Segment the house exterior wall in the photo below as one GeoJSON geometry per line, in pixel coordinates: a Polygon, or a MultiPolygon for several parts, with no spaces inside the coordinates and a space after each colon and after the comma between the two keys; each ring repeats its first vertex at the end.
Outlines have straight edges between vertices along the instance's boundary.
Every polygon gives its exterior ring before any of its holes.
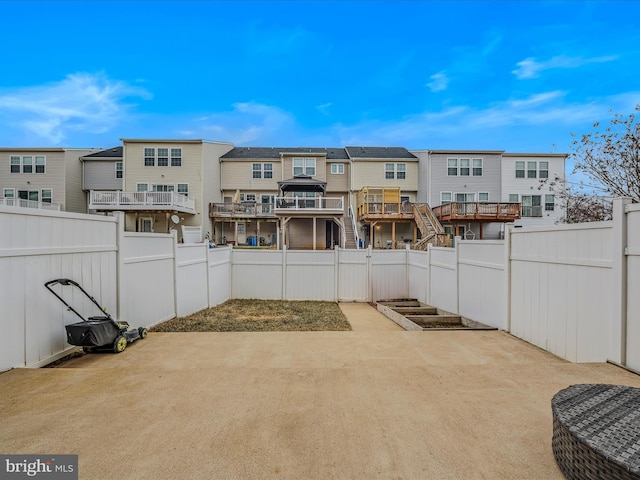
{"type": "MultiPolygon", "coordinates": [[[[293,219],[287,224],[287,243],[290,249],[294,250],[299,249],[313,249],[313,219],[307,218],[293,219]]],[[[323,250],[326,246],[326,225],[327,219],[319,217],[316,221],[316,249],[323,250]]]]}
{"type": "Polygon", "coordinates": [[[485,192],[489,194],[489,201],[497,202],[501,200],[501,152],[473,151],[434,151],[430,152],[428,160],[428,170],[429,174],[428,183],[427,202],[432,207],[441,205],[441,192],[451,192],[453,202],[457,193],[474,194],[475,201],[478,201],[478,193],[485,192]],[[448,175],[448,158],[469,159],[470,165],[470,171],[468,176],[456,175],[457,176],[448,175]],[[473,167],[471,163],[474,158],[482,159],[483,171],[481,176],[473,176],[473,167]]]}
{"type": "Polygon", "coordinates": [[[400,187],[403,192],[411,192],[416,193],[418,189],[418,159],[390,159],[377,159],[365,160],[361,159],[353,160],[351,164],[351,190],[354,192],[360,191],[363,187],[400,187]],[[405,179],[385,179],[385,163],[402,163],[406,164],[406,174],[405,179]]]}
{"type": "Polygon", "coordinates": [[[415,201],[418,203],[430,203],[428,196],[430,190],[429,185],[430,177],[429,170],[430,166],[429,157],[429,150],[419,150],[417,151],[409,151],[418,158],[418,189],[415,201]]]}
{"type": "Polygon", "coordinates": [[[313,178],[318,180],[325,181],[327,180],[326,162],[326,157],[312,152],[304,153],[306,152],[301,152],[297,153],[287,153],[282,155],[282,168],[283,180],[289,179],[294,177],[293,170],[293,158],[316,158],[316,163],[315,174],[313,178]]]}
{"type": "Polygon", "coordinates": [[[327,182],[327,192],[347,192],[349,189],[349,179],[351,172],[350,164],[348,160],[326,160],[325,178],[327,182]],[[332,164],[339,164],[343,165],[344,172],[343,174],[331,173],[332,164]]]}
{"type": "Polygon", "coordinates": [[[87,194],[82,190],[82,164],[80,157],[93,153],[96,150],[82,149],[66,149],[64,155],[64,162],[65,168],[64,172],[65,178],[65,203],[67,211],[82,213],[88,212],[87,194]]]}
{"type": "Polygon", "coordinates": [[[122,162],[122,159],[106,159],[102,160],[92,159],[83,161],[83,180],[82,184],[84,190],[88,191],[93,190],[122,190],[123,186],[123,178],[117,179],[115,167],[117,162],[122,162]]]}
{"type": "Polygon", "coordinates": [[[16,198],[19,190],[38,191],[38,200],[42,202],[42,189],[52,189],[52,203],[60,205],[61,210],[82,213],[86,212],[86,203],[84,194],[82,190],[81,167],[79,157],[96,151],[88,149],[37,149],[12,149],[2,148],[0,152],[0,196],[4,196],[4,189],[9,188],[14,189],[16,198]],[[13,155],[22,157],[30,155],[33,159],[33,173],[11,173],[10,164],[10,159],[13,155]],[[45,173],[35,173],[35,156],[45,156],[45,173]]]}
{"type": "MultiPolygon", "coordinates": [[[[518,201],[522,203],[522,196],[541,196],[542,217],[523,217],[516,223],[523,226],[552,225],[556,223],[563,217],[564,213],[558,200],[557,195],[549,184],[557,178],[562,182],[565,178],[565,154],[527,154],[505,153],[502,158],[502,201],[508,202],[511,194],[518,195],[518,201]],[[550,211],[545,208],[545,195],[554,195],[554,209],[550,211]],[[540,178],[540,162],[548,162],[548,179],[540,178]],[[524,162],[524,178],[516,178],[516,162],[524,162]],[[536,175],[532,178],[528,178],[528,162],[536,162],[536,175]]],[[[556,185],[556,190],[562,187],[556,185]]]]}
{"type": "Polygon", "coordinates": [[[224,159],[221,163],[221,189],[227,192],[234,192],[238,189],[242,192],[266,191],[274,193],[277,192],[277,182],[281,180],[283,175],[281,161],[280,159],[257,159],[224,159]],[[254,179],[253,174],[252,167],[254,163],[271,163],[273,170],[272,179],[254,179]]]}

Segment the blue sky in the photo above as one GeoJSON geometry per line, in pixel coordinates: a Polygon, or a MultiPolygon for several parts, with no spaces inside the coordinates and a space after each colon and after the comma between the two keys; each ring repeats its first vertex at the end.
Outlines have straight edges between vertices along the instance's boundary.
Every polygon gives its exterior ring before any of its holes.
{"type": "Polygon", "coordinates": [[[587,133],[594,122],[609,119],[611,109],[628,115],[640,101],[640,2],[407,1],[237,2],[69,1],[14,2],[0,0],[0,58],[0,146],[112,147],[122,138],[199,138],[256,146],[297,146],[390,145],[418,149],[496,149],[514,152],[568,152],[572,133],[587,133]]]}

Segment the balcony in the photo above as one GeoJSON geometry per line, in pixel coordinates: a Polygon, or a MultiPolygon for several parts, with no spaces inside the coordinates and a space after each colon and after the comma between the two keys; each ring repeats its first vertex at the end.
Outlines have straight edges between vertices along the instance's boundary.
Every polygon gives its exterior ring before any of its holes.
{"type": "Polygon", "coordinates": [[[521,210],[520,203],[477,202],[454,202],[447,204],[438,206],[431,209],[440,222],[470,221],[493,222],[511,222],[521,218],[521,210]]]}
{"type": "Polygon", "coordinates": [[[0,206],[5,206],[25,208],[39,209],[48,210],[60,211],[61,209],[59,204],[44,202],[35,201],[17,198],[0,198],[0,206]]]}
{"type": "Polygon", "coordinates": [[[133,192],[111,191],[90,191],[89,209],[100,211],[135,211],[178,212],[192,214],[196,214],[195,207],[195,200],[184,195],[173,192],[133,192]]]}
{"type": "Polygon", "coordinates": [[[413,220],[414,214],[412,203],[401,203],[401,193],[399,188],[386,188],[364,187],[357,195],[357,217],[359,221],[363,221],[370,222],[380,220],[413,220]]]}
{"type": "Polygon", "coordinates": [[[274,207],[274,203],[241,202],[243,203],[210,203],[209,213],[210,217],[215,218],[275,218],[274,207]]]}
{"type": "Polygon", "coordinates": [[[327,215],[331,216],[338,215],[342,216],[345,212],[344,201],[344,197],[295,197],[276,197],[274,211],[276,216],[320,216],[327,215]]]}

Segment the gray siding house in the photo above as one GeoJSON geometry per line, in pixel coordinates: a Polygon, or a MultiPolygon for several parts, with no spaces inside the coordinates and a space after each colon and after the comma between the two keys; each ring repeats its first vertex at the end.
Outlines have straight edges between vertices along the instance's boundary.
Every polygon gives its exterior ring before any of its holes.
{"type": "Polygon", "coordinates": [[[119,146],[81,157],[82,165],[82,188],[84,191],[97,190],[122,190],[123,186],[124,169],[123,160],[123,147],[119,146]]]}

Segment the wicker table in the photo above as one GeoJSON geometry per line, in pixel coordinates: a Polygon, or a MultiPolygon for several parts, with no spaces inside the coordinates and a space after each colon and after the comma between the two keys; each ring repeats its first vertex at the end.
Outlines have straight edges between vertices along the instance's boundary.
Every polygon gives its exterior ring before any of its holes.
{"type": "Polygon", "coordinates": [[[598,384],[582,384],[571,386],[557,393],[552,399],[553,425],[552,449],[558,465],[568,479],[640,479],[640,388],[598,384]]]}

